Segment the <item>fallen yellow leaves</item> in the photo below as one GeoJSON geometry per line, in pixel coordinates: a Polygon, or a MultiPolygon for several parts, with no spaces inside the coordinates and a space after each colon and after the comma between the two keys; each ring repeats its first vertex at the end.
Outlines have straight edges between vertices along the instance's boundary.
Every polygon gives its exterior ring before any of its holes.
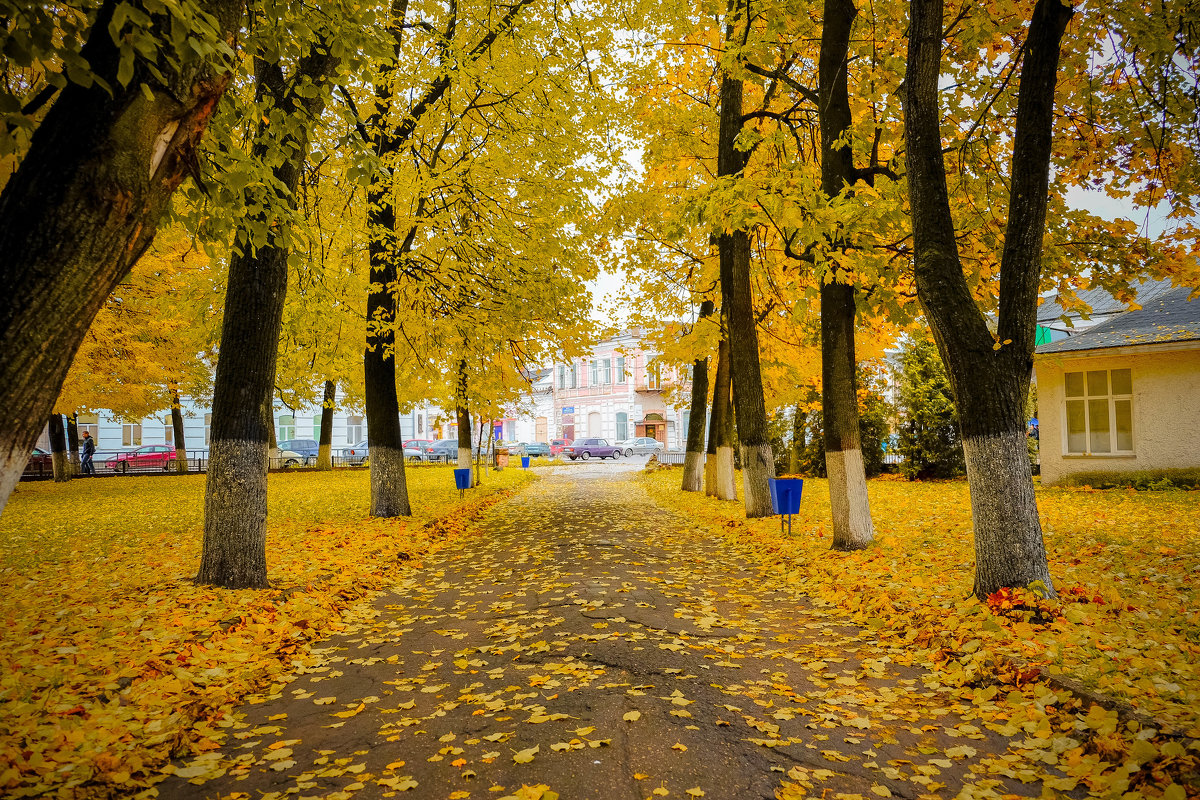
{"type": "MultiPolygon", "coordinates": [[[[124,796],[151,780],[151,774],[172,755],[205,753],[221,741],[232,704],[254,691],[281,692],[281,675],[306,653],[309,642],[336,631],[347,606],[383,586],[408,564],[464,527],[467,518],[531,478],[521,470],[494,473],[483,487],[460,502],[449,468],[411,471],[408,482],[415,514],[410,520],[377,520],[367,517],[368,475],[364,472],[303,473],[270,475],[268,555],[273,590],[221,591],[193,585],[202,535],[203,476],[84,481],[22,485],[0,518],[0,593],[4,623],[0,635],[0,792],[10,796],[43,794],[94,783],[124,796]]],[[[199,762],[187,767],[198,781],[218,768],[199,762]]],[[[366,697],[336,715],[346,717],[361,712],[366,697]]],[[[314,696],[316,705],[335,704],[335,697],[314,696]]],[[[415,788],[397,777],[394,790],[415,788]]],[[[277,726],[261,726],[255,733],[278,732],[277,726]]],[[[275,749],[276,765],[289,761],[275,749]]]]}
{"type": "MultiPolygon", "coordinates": [[[[926,688],[957,693],[971,701],[995,703],[1005,711],[987,726],[1006,736],[1027,735],[1019,744],[1026,756],[1061,769],[1067,775],[1049,789],[1069,791],[1080,785],[1099,795],[1143,791],[1148,798],[1180,794],[1174,779],[1195,769],[1200,751],[1200,529],[1200,493],[1040,488],[1037,492],[1047,551],[1060,599],[1046,602],[1027,590],[1003,591],[982,602],[968,596],[974,569],[970,503],[966,482],[915,482],[881,479],[868,483],[878,539],[873,547],[849,554],[830,550],[830,510],[825,480],[806,480],[804,505],[793,521],[793,537],[781,533],[777,518],[745,520],[742,505],[679,491],[679,471],[662,471],[640,477],[653,499],[718,534],[750,547],[784,571],[785,579],[819,606],[830,606],[890,644],[897,659],[931,669],[926,688]],[[1124,720],[1112,709],[1076,701],[1067,685],[1126,703],[1124,720]],[[1164,727],[1188,738],[1177,742],[1157,737],[1164,727]]],[[[951,746],[937,765],[976,756],[974,747],[951,746]]],[[[852,727],[872,727],[864,717],[842,720],[852,727]]],[[[825,662],[810,662],[808,669],[824,670],[825,662]]],[[[958,733],[977,739],[979,728],[958,733]]],[[[1008,767],[997,762],[993,767],[1002,776],[1008,767]]]]}

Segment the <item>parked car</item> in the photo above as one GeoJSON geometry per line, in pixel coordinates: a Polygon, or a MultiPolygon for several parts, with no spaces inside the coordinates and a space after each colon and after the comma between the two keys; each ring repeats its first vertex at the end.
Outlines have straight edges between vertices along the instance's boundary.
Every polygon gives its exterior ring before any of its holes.
{"type": "Polygon", "coordinates": [[[289,440],[281,441],[278,446],[280,450],[292,451],[301,455],[304,459],[304,464],[315,464],[319,451],[319,444],[316,440],[310,439],[291,439],[289,440]]]}
{"type": "Polygon", "coordinates": [[[618,459],[622,453],[621,448],[616,445],[609,443],[607,439],[599,438],[588,438],[584,439],[577,439],[569,445],[563,448],[562,454],[573,460],[579,459],[587,460],[593,457],[618,459]]]}
{"type": "Polygon", "coordinates": [[[287,469],[298,466],[301,466],[307,463],[306,458],[302,453],[293,450],[277,447],[270,451],[269,460],[269,467],[287,469]]]}
{"type": "Polygon", "coordinates": [[[120,453],[105,462],[105,468],[117,472],[125,473],[131,470],[135,471],[159,468],[165,470],[172,468],[176,453],[175,447],[167,445],[144,445],[131,451],[120,453]]]}
{"type": "Polygon", "coordinates": [[[417,460],[425,460],[429,449],[433,444],[435,440],[423,439],[411,439],[404,442],[405,457],[417,460]]]}
{"type": "Polygon", "coordinates": [[[549,448],[551,456],[556,456],[560,454],[565,447],[569,446],[571,442],[565,439],[555,439],[550,442],[549,448]]]}
{"type": "Polygon", "coordinates": [[[495,444],[497,449],[507,449],[508,455],[515,457],[526,455],[526,444],[518,441],[500,441],[495,444]]]}
{"type": "Polygon", "coordinates": [[[24,468],[24,475],[48,475],[52,473],[52,454],[35,446],[24,468]]]}
{"type": "Polygon", "coordinates": [[[429,448],[427,452],[427,456],[428,460],[449,462],[457,460],[458,450],[458,439],[441,439],[434,442],[429,448]]]}
{"type": "Polygon", "coordinates": [[[634,454],[649,454],[662,452],[666,449],[662,443],[651,437],[634,437],[618,443],[624,455],[628,457],[634,454]]]}
{"type": "Polygon", "coordinates": [[[542,442],[529,442],[524,444],[525,455],[532,457],[543,456],[549,457],[551,453],[550,445],[542,442]]]}
{"type": "Polygon", "coordinates": [[[344,463],[351,466],[366,466],[368,463],[368,442],[364,440],[348,448],[342,450],[342,458],[344,463]]]}

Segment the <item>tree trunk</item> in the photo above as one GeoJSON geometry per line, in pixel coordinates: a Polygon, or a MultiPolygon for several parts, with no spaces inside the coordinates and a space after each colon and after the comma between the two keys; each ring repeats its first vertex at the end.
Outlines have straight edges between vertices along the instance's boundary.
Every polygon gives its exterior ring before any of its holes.
{"type": "MultiPolygon", "coordinates": [[[[682,491],[699,492],[703,487],[705,452],[705,428],[708,386],[708,357],[693,361],[692,392],[682,485],[682,491]]],[[[702,302],[697,326],[701,324],[715,311],[713,301],[706,300],[702,302]]]]}
{"type": "MultiPolygon", "coordinates": [[[[117,1],[105,0],[80,55],[107,85],[68,82],[33,136],[29,150],[0,195],[0,330],[0,463],[0,507],[2,511],[58,395],[71,362],[101,305],[151,242],[164,209],[195,160],[194,150],[231,76],[216,64],[218,56],[186,62],[181,67],[169,59],[157,59],[163,80],[151,77],[139,57],[132,80],[124,88],[117,79],[121,53],[108,31],[117,1]]],[[[232,46],[243,4],[224,1],[205,5],[218,34],[232,46]]],[[[166,14],[149,14],[158,27],[168,25],[166,14]]]]}
{"type": "Polygon", "coordinates": [[[1073,11],[1056,0],[1037,0],[1029,28],[1019,87],[1013,145],[1009,214],[1001,263],[998,335],[993,337],[965,279],[959,258],[945,175],[938,100],[944,10],[942,0],[912,0],[906,81],[906,156],[913,224],[917,291],[951,381],[963,437],[975,534],[976,573],[973,592],[982,598],[1002,588],[1033,586],[1051,597],[1055,593],[1046,558],[1026,448],[1024,409],[1032,366],[1053,125],[1053,105],[1061,40],[1073,11]]]}
{"type": "Polygon", "coordinates": [[[714,380],[713,399],[709,427],[709,435],[705,471],[705,493],[720,500],[736,500],[734,457],[734,441],[732,419],[732,391],[730,379],[730,362],[728,340],[723,337],[719,345],[714,380]]]}
{"type": "MultiPolygon", "coordinates": [[[[205,527],[198,583],[233,588],[267,588],[266,540],[268,449],[274,435],[272,401],[283,307],[287,288],[288,249],[280,237],[254,243],[239,230],[240,247],[230,261],[220,352],[215,375],[209,460],[205,491],[205,527]]],[[[279,64],[256,61],[256,91],[260,101],[270,97],[275,107],[296,119],[294,131],[276,139],[264,120],[259,124],[252,152],[256,159],[265,159],[269,153],[286,153],[272,171],[283,192],[272,201],[295,208],[295,192],[307,152],[308,126],[325,107],[320,90],[299,95],[296,88],[311,89],[299,76],[319,85],[336,69],[337,60],[315,48],[297,63],[297,79],[288,82],[279,64]]],[[[274,221],[277,213],[268,201],[259,213],[274,221]]]]}
{"type": "MultiPolygon", "coordinates": [[[[774,463],[768,430],[760,367],[757,335],[750,278],[750,240],[747,230],[740,229],[718,235],[722,303],[727,324],[733,397],[737,410],[737,432],[741,450],[744,499],[747,518],[769,516],[773,514],[768,480],[774,477],[774,463]]],[[[735,147],[735,140],[742,128],[742,81],[725,74],[722,79],[718,163],[718,176],[739,175],[746,164],[746,154],[735,147]]]]}
{"type": "Polygon", "coordinates": [[[68,452],[69,472],[72,477],[80,474],[80,463],[79,450],[80,446],[78,434],[77,417],[77,412],[72,412],[66,419],[67,447],[68,452]]]}
{"type": "Polygon", "coordinates": [[[178,474],[187,474],[189,470],[185,436],[180,397],[178,391],[174,391],[172,395],[172,403],[171,414],[174,442],[176,450],[175,469],[178,474]]]}
{"type": "Polygon", "coordinates": [[[800,404],[797,404],[793,414],[792,435],[791,445],[789,453],[789,474],[796,475],[800,473],[801,455],[804,445],[804,421],[805,415],[800,404]]]}
{"type": "Polygon", "coordinates": [[[372,180],[368,215],[371,241],[369,246],[371,287],[367,307],[370,323],[364,360],[366,414],[369,432],[371,515],[377,517],[409,516],[411,512],[407,488],[396,385],[395,338],[396,301],[391,288],[398,279],[397,260],[401,255],[395,245],[395,215],[391,200],[391,177],[377,174],[372,180]]]}
{"type": "MultiPolygon", "coordinates": [[[[826,461],[833,524],[832,549],[846,551],[867,548],[874,539],[860,440],[854,337],[855,305],[854,288],[838,279],[836,272],[821,288],[822,405],[826,461]]],[[[852,0],[825,0],[818,80],[819,111],[822,145],[822,191],[831,200],[838,197],[845,187],[855,182],[851,148],[843,140],[853,125],[848,93],[848,50],[856,9],[852,0]]]]}
{"type": "Polygon", "coordinates": [[[70,480],[66,450],[66,442],[64,424],[61,414],[52,414],[49,418],[49,433],[52,461],[52,473],[54,482],[64,482],[70,480]]]}
{"type": "Polygon", "coordinates": [[[335,408],[336,388],[335,383],[331,380],[325,380],[319,439],[319,448],[316,466],[317,470],[328,471],[332,470],[332,454],[331,450],[333,418],[335,408]]]}

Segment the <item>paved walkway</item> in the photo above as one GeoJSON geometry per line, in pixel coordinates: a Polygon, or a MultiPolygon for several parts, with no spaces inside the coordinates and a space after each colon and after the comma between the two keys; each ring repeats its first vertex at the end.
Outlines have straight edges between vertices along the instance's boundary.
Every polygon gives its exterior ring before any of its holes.
{"type": "Polygon", "coordinates": [[[617,464],[563,468],[488,514],[478,530],[425,562],[424,568],[362,610],[350,631],[319,651],[320,662],[304,670],[274,698],[250,706],[224,749],[180,766],[185,776],[226,772],[198,786],[173,778],[159,787],[163,797],[345,797],[498,798],[530,785],[547,785],[564,800],[644,798],[762,798],[785,797],[955,797],[964,787],[1037,796],[1041,788],[989,776],[1007,743],[984,725],[999,709],[963,704],[927,687],[921,673],[893,665],[888,647],[790,591],[781,577],[653,504],[617,464]]]}

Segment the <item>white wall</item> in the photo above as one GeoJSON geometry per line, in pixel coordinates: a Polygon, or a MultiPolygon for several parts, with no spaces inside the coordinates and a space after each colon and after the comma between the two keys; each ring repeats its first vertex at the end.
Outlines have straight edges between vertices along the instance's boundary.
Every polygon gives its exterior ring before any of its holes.
{"type": "Polygon", "coordinates": [[[1200,467],[1200,349],[1140,351],[1136,348],[1115,348],[1111,351],[1093,351],[1037,356],[1035,363],[1038,392],[1041,476],[1044,483],[1054,483],[1075,472],[1110,471],[1132,471],[1200,467]],[[1064,373],[1077,371],[1131,369],[1133,400],[1132,412],[1134,455],[1104,456],[1066,455],[1064,373]]]}

